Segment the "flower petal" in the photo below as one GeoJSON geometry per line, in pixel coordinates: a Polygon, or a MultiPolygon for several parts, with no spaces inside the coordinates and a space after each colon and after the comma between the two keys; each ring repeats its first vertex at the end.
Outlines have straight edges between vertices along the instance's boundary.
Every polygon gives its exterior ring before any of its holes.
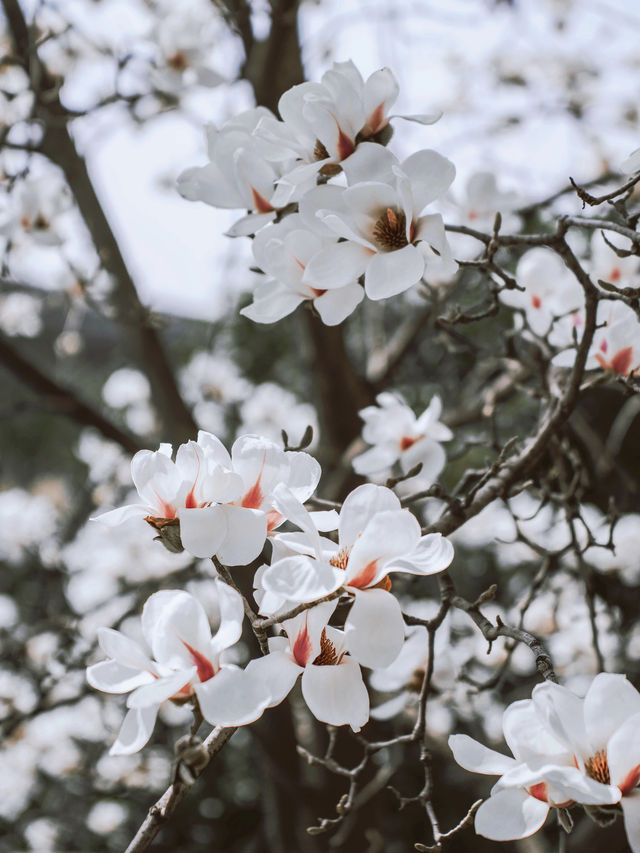
{"type": "Polygon", "coordinates": [[[180,536],[184,549],[194,556],[201,558],[210,558],[216,553],[227,534],[227,519],[222,507],[217,505],[213,506],[194,508],[181,508],[179,513],[180,523],[180,536]]]}
{"type": "Polygon", "coordinates": [[[401,169],[409,178],[415,206],[414,211],[417,215],[430,203],[439,197],[449,188],[455,177],[456,172],[454,164],[446,158],[432,150],[421,150],[408,157],[401,165],[401,169]]]}
{"type": "Polygon", "coordinates": [[[382,511],[398,510],[402,507],[399,498],[388,488],[372,484],[365,484],[354,489],[346,498],[340,513],[339,530],[339,537],[340,547],[351,547],[363,531],[373,516],[382,511]]]}
{"type": "Polygon", "coordinates": [[[153,731],[158,711],[158,705],[129,710],[124,719],[117,738],[110,750],[110,755],[128,755],[139,751],[148,741],[153,731]]]}
{"type": "Polygon", "coordinates": [[[200,708],[205,719],[213,725],[230,726],[239,726],[248,724],[259,718],[270,702],[271,694],[264,682],[252,677],[245,671],[226,665],[212,678],[203,683],[194,686],[200,708]]]}
{"type": "Polygon", "coordinates": [[[213,660],[224,650],[236,643],[240,639],[242,632],[242,625],[244,618],[244,608],[241,596],[236,590],[216,577],[215,583],[218,599],[218,605],[220,616],[220,623],[217,631],[210,644],[210,656],[213,660]]]}
{"type": "Polygon", "coordinates": [[[144,672],[124,666],[113,660],[108,660],[97,663],[87,668],[87,681],[93,687],[107,693],[126,693],[142,685],[154,681],[153,676],[148,672],[144,672]]]}
{"type": "Polygon", "coordinates": [[[346,644],[351,656],[362,665],[374,669],[388,666],[394,662],[400,653],[404,642],[404,622],[400,605],[394,596],[383,589],[364,589],[357,592],[345,623],[346,644]]]}
{"type": "Polygon", "coordinates": [[[149,597],[143,608],[141,621],[143,633],[152,650],[157,661],[173,669],[185,669],[190,667],[194,662],[187,645],[202,655],[208,655],[211,638],[211,631],[207,615],[201,603],[188,592],[181,590],[160,590],[149,597]]]}
{"type": "Polygon", "coordinates": [[[627,718],[608,741],[606,748],[607,761],[609,766],[611,783],[620,787],[624,796],[637,785],[640,775],[640,713],[627,718]]]}
{"type": "Polygon", "coordinates": [[[358,664],[346,658],[340,665],[318,666],[310,665],[305,668],[301,682],[303,696],[309,708],[317,719],[331,725],[350,725],[353,731],[359,731],[369,719],[369,697],[358,664]]]}
{"type": "Polygon", "coordinates": [[[344,581],[344,572],[325,562],[317,560],[301,555],[295,555],[278,561],[267,568],[261,578],[261,585],[266,591],[298,603],[311,602],[324,596],[340,588],[344,581]]]}
{"type": "Polygon", "coordinates": [[[146,671],[154,671],[154,665],[141,645],[129,637],[114,629],[103,627],[98,630],[98,638],[100,646],[107,656],[115,660],[120,664],[126,667],[146,671]]]}
{"type": "Polygon", "coordinates": [[[325,290],[341,288],[348,284],[354,283],[364,272],[371,257],[371,250],[357,243],[347,241],[328,246],[313,255],[306,267],[303,277],[303,282],[309,286],[325,290]]]}
{"type": "Polygon", "coordinates": [[[385,567],[387,572],[394,571],[401,571],[412,574],[429,575],[441,572],[450,565],[454,556],[454,549],[452,543],[440,534],[436,533],[422,536],[416,544],[412,551],[392,560],[392,564],[385,567]]]}
{"type": "Polygon", "coordinates": [[[584,717],[586,730],[590,745],[595,752],[605,748],[609,739],[623,724],[628,718],[640,713],[640,694],[624,675],[608,673],[600,673],[594,678],[584,699],[584,717]]]}
{"type": "Polygon", "coordinates": [[[475,816],[475,829],[478,834],[496,841],[503,841],[520,839],[531,835],[541,828],[546,820],[549,809],[548,804],[530,796],[523,789],[509,789],[496,792],[480,806],[475,816]]]}
{"type": "Polygon", "coordinates": [[[371,257],[365,273],[365,288],[367,296],[373,300],[379,300],[387,298],[405,291],[417,283],[422,277],[425,267],[424,257],[414,245],[408,245],[398,250],[382,253],[377,253],[371,257]]]}
{"type": "MultiPolygon", "coordinates": [[[[412,553],[420,541],[420,524],[409,510],[394,510],[378,513],[371,520],[353,546],[349,557],[345,574],[344,585],[362,588],[374,586],[391,570],[396,570],[396,561],[399,556],[412,553]]],[[[403,570],[401,560],[398,569],[403,570]]]]}
{"type": "Polygon", "coordinates": [[[340,324],[351,314],[364,298],[364,290],[361,285],[354,283],[336,290],[329,290],[314,300],[314,305],[324,324],[328,326],[334,326],[340,324]]]}
{"type": "Polygon", "coordinates": [[[251,660],[245,670],[248,676],[258,681],[263,685],[263,689],[270,695],[269,708],[281,703],[292,689],[297,679],[301,675],[303,668],[294,662],[291,657],[286,651],[276,650],[260,658],[251,660]]]}
{"type": "Polygon", "coordinates": [[[517,762],[512,758],[486,747],[477,741],[466,735],[451,735],[448,740],[448,744],[453,753],[454,758],[459,765],[468,771],[492,775],[501,775],[517,766],[517,762]]]}
{"type": "Polygon", "coordinates": [[[197,670],[195,666],[187,670],[179,671],[165,677],[156,679],[152,683],[141,686],[131,693],[127,701],[127,707],[132,708],[142,708],[159,705],[179,692],[196,674],[197,670]]]}
{"type": "Polygon", "coordinates": [[[246,565],[259,556],[265,542],[267,534],[267,523],[266,514],[260,510],[227,505],[221,507],[225,515],[227,526],[227,533],[223,542],[217,551],[217,556],[222,563],[229,566],[246,565]]]}
{"type": "MultiPolygon", "coordinates": [[[[621,803],[623,813],[625,830],[632,853],[640,853],[640,791],[634,791],[628,796],[622,798],[621,803]]],[[[640,169],[640,164],[637,165],[640,169]]]]}
{"type": "Polygon", "coordinates": [[[559,685],[548,681],[535,687],[532,693],[532,699],[548,728],[560,743],[568,747],[576,756],[579,762],[590,755],[591,751],[584,723],[583,701],[569,690],[559,685]]]}

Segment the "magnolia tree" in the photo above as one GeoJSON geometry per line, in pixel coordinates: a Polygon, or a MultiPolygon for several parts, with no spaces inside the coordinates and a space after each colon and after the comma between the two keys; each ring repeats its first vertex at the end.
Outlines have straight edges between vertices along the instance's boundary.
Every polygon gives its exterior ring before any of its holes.
{"type": "Polygon", "coordinates": [[[122,55],[85,32],[76,11],[44,4],[34,16],[16,0],[2,0],[5,17],[3,273],[8,290],[0,306],[2,364],[50,408],[85,428],[74,440],[75,479],[7,489],[0,497],[8,581],[0,612],[11,660],[2,674],[4,819],[13,822],[11,849],[145,851],[158,836],[167,849],[290,850],[504,850],[538,832],[533,850],[640,849],[640,636],[636,592],[640,577],[640,492],[637,448],[640,378],[639,150],[586,185],[571,181],[550,196],[532,198],[529,188],[505,189],[500,176],[477,170],[462,190],[455,187],[456,164],[430,146],[431,125],[448,121],[439,111],[395,113],[399,82],[386,66],[364,76],[352,60],[334,61],[319,78],[304,83],[296,25],[297,2],[274,2],[263,39],[259,11],[244,2],[162,9],[134,52],[122,55]],[[224,35],[257,104],[206,127],[207,160],[188,164],[170,190],[190,201],[237,212],[226,231],[253,290],[214,326],[214,345],[200,332],[164,334],[147,314],[89,175],[73,123],[118,106],[140,125],[182,106],[193,89],[231,85],[206,48],[224,35]],[[12,337],[49,339],[40,296],[28,283],[30,257],[71,303],[53,349],[60,361],[92,352],[77,318],[87,311],[116,328],[128,353],[124,365],[99,373],[103,405],[73,388],[89,371],[51,372],[12,337]],[[70,64],[95,56],[117,58],[116,88],[86,110],[69,107],[63,77],[70,64]],[[69,806],[79,794],[88,806],[77,828],[69,806]],[[494,776],[491,789],[471,773],[494,776]]]}

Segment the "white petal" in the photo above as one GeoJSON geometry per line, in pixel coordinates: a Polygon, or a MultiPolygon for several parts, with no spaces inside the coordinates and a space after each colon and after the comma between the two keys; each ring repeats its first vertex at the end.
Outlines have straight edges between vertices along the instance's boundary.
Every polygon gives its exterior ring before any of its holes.
{"type": "Polygon", "coordinates": [[[385,470],[393,465],[399,457],[399,453],[397,442],[393,441],[388,443],[378,444],[363,452],[352,460],[352,465],[355,472],[363,476],[368,476],[385,470]]]}
{"type": "Polygon", "coordinates": [[[127,707],[132,708],[142,708],[159,705],[176,694],[196,676],[196,666],[189,669],[177,672],[162,678],[155,679],[152,683],[141,686],[131,693],[127,701],[127,707]]]}
{"type": "Polygon", "coordinates": [[[477,834],[498,841],[514,840],[523,838],[531,835],[541,828],[546,820],[549,808],[548,804],[528,795],[524,790],[512,789],[498,791],[482,804],[476,814],[474,823],[477,834]]]}
{"type": "MultiPolygon", "coordinates": [[[[275,211],[264,213],[252,213],[240,218],[226,231],[226,236],[232,237],[247,236],[255,233],[275,219],[277,214],[275,211]]],[[[232,205],[235,207],[240,205],[232,205]]]]}
{"type": "Polygon", "coordinates": [[[238,592],[220,579],[216,579],[215,584],[217,592],[220,617],[220,623],[217,631],[211,642],[210,649],[211,658],[216,658],[221,652],[234,644],[239,640],[242,633],[242,625],[244,618],[244,608],[241,596],[238,592]]]}
{"type": "Polygon", "coordinates": [[[372,719],[383,720],[391,720],[403,711],[415,696],[407,691],[403,691],[387,701],[380,704],[371,709],[370,715],[372,719]]]}
{"type": "Polygon", "coordinates": [[[300,555],[285,558],[273,564],[266,569],[262,577],[262,586],[266,591],[298,603],[311,602],[324,596],[340,588],[344,581],[344,572],[327,563],[300,555]]]}
{"type": "Polygon", "coordinates": [[[123,507],[117,508],[103,513],[97,516],[92,516],[90,520],[94,521],[98,521],[110,527],[114,527],[119,525],[132,518],[143,518],[147,515],[153,514],[153,508],[142,505],[128,505],[123,507]]]}
{"type": "Polygon", "coordinates": [[[383,589],[358,590],[345,623],[345,631],[347,647],[352,657],[362,665],[373,669],[390,665],[399,656],[404,640],[404,622],[400,605],[394,596],[383,589]]]}
{"type": "MultiPolygon", "coordinates": [[[[304,502],[313,494],[320,480],[321,474],[321,467],[315,458],[308,453],[301,451],[287,451],[286,456],[289,466],[289,471],[287,479],[287,486],[290,491],[299,501],[304,502]]],[[[336,528],[318,528],[329,531],[336,528]]]]}
{"type": "Polygon", "coordinates": [[[400,462],[403,472],[407,473],[420,463],[422,467],[418,475],[430,483],[434,482],[446,464],[446,453],[440,444],[429,437],[423,436],[400,454],[400,462]]]}
{"type": "Polygon", "coordinates": [[[393,510],[376,514],[356,541],[349,556],[344,584],[358,588],[370,587],[376,584],[391,570],[396,570],[396,558],[412,552],[420,540],[420,525],[416,518],[407,510],[393,510]]]}
{"type": "Polygon", "coordinates": [[[492,775],[501,775],[517,766],[517,762],[512,758],[488,748],[466,735],[451,735],[448,740],[448,744],[453,753],[455,761],[465,769],[474,772],[492,775]]]}
{"type": "Polygon", "coordinates": [[[260,510],[228,505],[222,507],[225,514],[227,525],[227,533],[222,545],[218,548],[217,555],[220,561],[227,566],[246,565],[259,556],[265,543],[267,532],[267,523],[266,514],[260,510]]]}
{"type": "Polygon", "coordinates": [[[314,300],[314,305],[325,325],[330,326],[338,325],[346,319],[364,299],[364,290],[359,284],[355,283],[336,290],[329,290],[314,300]]]}
{"type": "Polygon", "coordinates": [[[594,678],[584,699],[584,717],[586,730],[592,749],[596,752],[604,748],[612,734],[630,717],[640,713],[640,694],[624,675],[607,673],[600,673],[594,678]]]}
{"type": "Polygon", "coordinates": [[[363,531],[371,519],[378,513],[383,511],[398,510],[402,507],[399,498],[388,488],[372,484],[365,484],[354,489],[346,498],[340,513],[339,532],[340,547],[351,547],[363,531]]]}
{"type": "Polygon", "coordinates": [[[130,668],[122,665],[116,661],[110,660],[98,663],[87,668],[87,681],[93,688],[110,693],[125,693],[154,680],[151,673],[130,668]]]}
{"type": "Polygon", "coordinates": [[[442,112],[431,114],[410,114],[400,115],[400,114],[389,116],[390,119],[397,118],[425,125],[430,125],[439,121],[443,114],[442,112]]]}
{"type": "Polygon", "coordinates": [[[270,280],[262,284],[256,289],[252,303],[241,310],[240,313],[255,322],[264,324],[273,323],[291,314],[304,299],[302,295],[293,292],[284,284],[275,280],[270,280]]]}
{"type": "Polygon", "coordinates": [[[627,718],[609,740],[606,748],[607,760],[610,772],[611,784],[619,786],[625,795],[636,784],[640,775],[640,713],[627,718]]]}
{"type": "Polygon", "coordinates": [[[306,667],[302,677],[302,694],[309,708],[317,719],[331,725],[350,725],[353,731],[359,731],[369,719],[369,697],[361,675],[360,668],[356,662],[345,659],[340,665],[326,666],[310,665],[306,667]]]}
{"type": "Polygon", "coordinates": [[[239,726],[248,724],[258,719],[269,704],[271,695],[263,683],[242,670],[225,666],[212,678],[203,683],[194,685],[200,708],[205,719],[213,725],[230,726],[239,726]]]}
{"type": "Polygon", "coordinates": [[[188,592],[181,590],[161,590],[152,595],[145,604],[142,613],[142,627],[143,633],[152,650],[156,660],[174,669],[185,669],[192,666],[194,661],[186,644],[203,656],[208,655],[211,638],[211,631],[207,615],[201,603],[188,592]]]}
{"type": "Polygon", "coordinates": [[[440,534],[436,533],[422,536],[416,544],[412,551],[392,561],[392,566],[386,566],[387,571],[401,571],[413,574],[430,575],[440,572],[449,566],[453,559],[454,551],[452,543],[440,534]]]}
{"type": "Polygon", "coordinates": [[[358,145],[356,150],[347,160],[342,163],[342,167],[350,187],[366,181],[375,181],[390,184],[394,183],[394,174],[392,170],[393,165],[397,164],[397,159],[388,149],[376,143],[363,142],[358,145]]]}
{"type": "Polygon", "coordinates": [[[371,251],[357,243],[346,241],[332,245],[322,249],[313,256],[307,265],[303,277],[303,282],[308,285],[320,289],[333,289],[343,287],[356,281],[364,272],[371,257],[371,251]]]}
{"type": "Polygon", "coordinates": [[[202,558],[210,558],[216,553],[227,534],[227,518],[222,507],[217,505],[198,508],[181,508],[179,513],[180,523],[180,536],[184,549],[194,556],[202,558]]]}
{"type": "Polygon", "coordinates": [[[130,668],[146,671],[153,671],[154,665],[146,652],[139,643],[116,630],[109,628],[100,628],[98,632],[98,638],[100,646],[107,656],[130,668]]]}
{"type": "Polygon", "coordinates": [[[532,692],[532,699],[550,731],[558,740],[562,744],[566,746],[575,754],[579,761],[583,758],[588,757],[591,751],[584,723],[583,700],[578,697],[566,688],[551,682],[546,682],[536,686],[532,692]]]}
{"type": "Polygon", "coordinates": [[[446,158],[432,150],[422,150],[413,154],[401,164],[401,168],[410,180],[415,207],[415,213],[419,214],[425,206],[439,197],[446,191],[453,181],[455,176],[455,166],[446,158]]]}
{"type": "MultiPolygon", "coordinates": [[[[625,829],[630,848],[633,853],[640,853],[640,791],[634,791],[630,795],[625,797],[621,800],[621,804],[623,812],[625,829]]],[[[637,167],[640,169],[640,162],[637,167]]]]}
{"type": "Polygon", "coordinates": [[[297,679],[304,669],[294,662],[288,653],[277,649],[260,658],[251,660],[246,668],[247,675],[259,681],[264,685],[263,689],[270,695],[269,707],[273,707],[283,701],[293,687],[297,679]]]}
{"type": "Polygon", "coordinates": [[[153,731],[158,711],[158,705],[137,709],[129,710],[125,717],[116,741],[110,749],[110,755],[128,755],[139,751],[148,741],[153,731]]]}
{"type": "Polygon", "coordinates": [[[503,716],[503,731],[506,742],[515,757],[520,761],[527,761],[533,757],[548,756],[557,756],[563,759],[567,756],[567,747],[558,742],[547,729],[539,712],[532,700],[521,700],[511,703],[506,709],[503,716]]]}
{"type": "Polygon", "coordinates": [[[374,301],[387,298],[405,291],[418,282],[423,276],[425,265],[424,258],[418,249],[412,245],[408,245],[403,248],[395,251],[374,254],[370,260],[365,273],[365,288],[367,296],[374,301]]]}

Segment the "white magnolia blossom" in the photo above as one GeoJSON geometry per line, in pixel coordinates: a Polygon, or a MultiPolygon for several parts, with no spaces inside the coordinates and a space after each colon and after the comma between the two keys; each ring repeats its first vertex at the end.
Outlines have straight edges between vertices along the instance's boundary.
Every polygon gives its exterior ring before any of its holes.
{"type": "Polygon", "coordinates": [[[572,751],[548,730],[544,714],[533,700],[523,700],[512,703],[505,711],[503,718],[504,738],[514,757],[507,756],[486,747],[466,735],[453,735],[449,737],[449,745],[457,762],[466,770],[501,777],[474,816],[476,833],[498,841],[514,840],[529,836],[542,827],[551,807],[566,808],[576,802],[590,805],[609,804],[620,801],[620,792],[606,781],[588,777],[575,763],[572,751]]]}
{"type": "MultiPolygon", "coordinates": [[[[601,369],[623,376],[631,376],[640,369],[640,319],[631,307],[620,301],[601,301],[598,307],[597,325],[585,365],[586,370],[601,369]]],[[[552,364],[562,367],[571,367],[575,363],[576,351],[574,347],[560,352],[552,360],[552,364]]],[[[571,324],[579,341],[584,325],[584,317],[582,312],[578,312],[570,318],[566,318],[571,324]]]]}
{"type": "Polygon", "coordinates": [[[217,437],[200,430],[197,442],[191,441],[179,447],[173,462],[171,445],[161,445],[158,451],[139,450],[131,462],[132,479],[144,504],[129,505],[101,515],[97,519],[114,527],[130,517],[142,517],[160,532],[178,522],[182,546],[196,557],[216,556],[227,565],[244,565],[256,558],[262,549],[268,532],[280,525],[285,518],[274,508],[271,496],[276,484],[284,482],[300,500],[304,501],[313,493],[320,477],[320,466],[313,457],[303,452],[286,452],[269,440],[253,435],[242,436],[233,444],[231,456],[217,437]]]}
{"type": "Polygon", "coordinates": [[[296,603],[312,602],[342,588],[353,595],[353,602],[345,623],[346,647],[355,660],[369,668],[389,666],[398,656],[404,641],[404,622],[399,602],[389,591],[391,584],[388,574],[398,571],[421,575],[430,575],[444,570],[453,560],[453,545],[439,534],[421,535],[420,524],[408,510],[401,508],[400,499],[388,488],[366,483],[352,491],[345,500],[338,516],[338,544],[321,539],[310,515],[285,488],[276,489],[276,506],[305,533],[306,541],[294,543],[300,553],[277,560],[264,570],[259,581],[261,589],[274,597],[262,599],[261,610],[266,613],[268,600],[278,610],[285,601],[296,603]]]}
{"type": "Polygon", "coordinates": [[[593,680],[583,700],[562,686],[547,682],[534,688],[532,699],[537,711],[548,729],[570,754],[575,765],[588,778],[611,788],[619,795],[613,800],[600,799],[599,804],[620,801],[628,840],[633,853],[640,852],[640,792],[637,787],[640,780],[640,694],[622,674],[599,673],[593,680]]]}
{"type": "Polygon", "coordinates": [[[336,606],[336,600],[320,604],[281,624],[287,635],[269,639],[269,654],[248,664],[246,674],[257,682],[257,694],[271,693],[270,707],[279,704],[289,693],[300,675],[303,698],[318,721],[333,725],[350,725],[354,731],[359,731],[369,719],[369,698],[358,663],[347,653],[345,633],[327,624],[336,606]]]}
{"type": "Polygon", "coordinates": [[[59,227],[59,217],[71,207],[71,198],[66,188],[62,186],[59,180],[51,176],[44,175],[36,177],[28,177],[17,184],[11,195],[6,197],[4,208],[0,212],[0,234],[13,239],[26,235],[37,244],[44,247],[58,247],[65,241],[59,227]]]}
{"type": "MultiPolygon", "coordinates": [[[[390,69],[384,68],[374,72],[365,82],[352,61],[334,63],[331,69],[324,74],[320,83],[307,82],[294,86],[281,96],[278,107],[282,122],[268,116],[261,121],[256,133],[295,158],[295,168],[284,175],[279,181],[277,201],[280,206],[300,199],[311,183],[315,184],[317,175],[331,176],[339,172],[343,163],[349,160],[361,142],[375,138],[389,123],[388,111],[398,97],[399,85],[390,69]]],[[[440,118],[440,114],[396,116],[424,124],[432,124],[440,118]]]]}
{"type": "MultiPolygon", "coordinates": [[[[594,232],[590,245],[590,261],[588,269],[593,280],[603,280],[612,284],[619,288],[636,286],[640,269],[640,260],[637,256],[619,257],[616,253],[605,241],[601,233],[594,232]]],[[[607,235],[607,240],[615,245],[611,236],[607,235]]]]}
{"type": "Polygon", "coordinates": [[[142,612],[142,631],[148,649],[115,629],[103,628],[99,631],[99,644],[108,659],[87,668],[87,680],[92,687],[108,693],[130,693],[127,702],[128,710],[116,741],[111,749],[111,754],[131,754],[142,748],[151,736],[160,705],[169,698],[180,703],[195,698],[205,719],[213,725],[244,725],[257,719],[270,701],[270,694],[262,691],[261,685],[236,666],[225,662],[223,653],[237,642],[241,636],[244,611],[241,596],[217,578],[212,582],[216,587],[219,621],[218,631],[212,636],[205,610],[196,598],[183,590],[161,590],[147,599],[142,612]]]}
{"type": "Polygon", "coordinates": [[[519,218],[511,213],[523,202],[515,191],[506,191],[499,188],[495,174],[487,171],[479,171],[472,174],[466,182],[464,196],[456,205],[459,218],[467,225],[477,230],[491,231],[497,211],[502,214],[502,231],[509,231],[517,227],[519,218]]]}
{"type": "Polygon", "coordinates": [[[305,199],[309,216],[312,209],[328,230],[342,240],[318,252],[308,263],[306,271],[307,280],[320,290],[330,286],[337,278],[350,281],[363,275],[366,294],[372,300],[384,299],[405,291],[429,274],[433,259],[437,256],[439,277],[444,263],[452,273],[458,267],[453,259],[440,214],[421,215],[425,208],[445,192],[455,177],[455,166],[438,152],[427,150],[418,151],[401,163],[386,149],[373,143],[362,143],[347,173],[348,187],[327,186],[310,191],[305,199]]]}
{"type": "Polygon", "coordinates": [[[316,220],[305,221],[299,214],[292,214],[279,223],[261,230],[253,241],[253,253],[258,265],[270,278],[259,284],[255,291],[252,304],[242,309],[240,313],[259,323],[272,323],[291,313],[302,301],[311,301],[324,323],[328,325],[337,325],[353,312],[364,297],[364,290],[354,276],[350,281],[339,275],[327,282],[325,289],[318,289],[308,282],[306,269],[310,260],[325,247],[337,243],[337,237],[325,233],[316,220]]]}
{"type": "Polygon", "coordinates": [[[569,314],[582,306],[584,301],[583,291],[575,279],[569,272],[562,261],[556,253],[544,247],[536,247],[523,254],[518,263],[516,271],[517,284],[525,290],[501,290],[499,296],[500,300],[508,306],[523,310],[528,326],[535,335],[544,336],[549,332],[556,318],[569,314]]]}
{"type": "Polygon", "coordinates": [[[364,423],[362,434],[364,441],[373,446],[352,460],[353,468],[360,475],[369,476],[388,470],[398,461],[404,474],[421,462],[420,476],[432,483],[443,469],[446,462],[446,454],[440,443],[454,438],[451,430],[439,420],[442,410],[442,403],[439,395],[434,395],[425,411],[417,418],[399,393],[383,392],[376,397],[376,404],[363,408],[359,413],[364,423]]]}
{"type": "Polygon", "coordinates": [[[189,201],[202,201],[214,207],[233,209],[247,208],[249,214],[237,221],[229,232],[231,236],[249,235],[276,218],[276,209],[273,197],[276,190],[275,182],[281,175],[285,164],[273,160],[273,147],[253,133],[259,122],[266,117],[273,117],[269,110],[263,107],[257,107],[239,114],[226,122],[219,128],[213,125],[208,125],[207,134],[209,163],[202,167],[194,167],[186,170],[178,177],[178,191],[189,201]]]}

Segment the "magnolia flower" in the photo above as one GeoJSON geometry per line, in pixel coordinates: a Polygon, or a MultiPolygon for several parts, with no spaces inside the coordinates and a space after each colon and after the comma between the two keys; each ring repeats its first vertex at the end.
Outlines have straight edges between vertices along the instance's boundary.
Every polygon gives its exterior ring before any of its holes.
{"type": "Polygon", "coordinates": [[[590,274],[594,280],[604,280],[620,288],[628,286],[634,286],[638,277],[640,262],[637,256],[619,257],[604,240],[601,234],[594,232],[591,241],[590,274]]]}
{"type": "Polygon", "coordinates": [[[622,674],[599,673],[593,680],[583,700],[564,687],[546,682],[534,688],[532,699],[537,711],[553,735],[571,754],[576,767],[588,778],[611,788],[618,793],[618,798],[598,800],[599,805],[620,801],[629,844],[634,853],[640,852],[640,792],[637,788],[640,778],[640,694],[622,674]]]}
{"type": "Polygon", "coordinates": [[[633,174],[640,171],[640,148],[633,151],[621,164],[620,168],[623,173],[628,174],[633,174]]]}
{"type": "Polygon", "coordinates": [[[225,81],[224,77],[209,66],[209,61],[212,53],[211,46],[216,39],[216,19],[206,7],[181,4],[180,9],[161,16],[152,37],[160,50],[159,60],[150,75],[152,83],[158,90],[170,93],[178,93],[193,84],[209,87],[215,87],[225,81]]]}
{"type": "Polygon", "coordinates": [[[360,475],[367,476],[387,470],[398,461],[404,473],[408,472],[418,464],[422,463],[421,476],[430,482],[434,481],[446,463],[446,454],[439,442],[451,440],[454,436],[450,429],[439,421],[443,403],[438,395],[434,395],[425,411],[417,418],[402,397],[398,393],[383,392],[376,397],[376,405],[369,406],[358,412],[364,423],[362,437],[372,447],[353,459],[353,469],[360,475]]]}
{"type": "Polygon", "coordinates": [[[525,253],[519,260],[516,271],[517,282],[525,290],[500,290],[499,299],[506,305],[523,310],[529,327],[534,334],[544,336],[550,329],[555,319],[579,308],[584,302],[583,291],[557,254],[547,248],[537,247],[525,253]]]}
{"type": "MultiPolygon", "coordinates": [[[[388,110],[397,98],[399,87],[393,74],[387,67],[376,71],[365,82],[352,61],[334,64],[323,76],[320,83],[306,82],[293,87],[284,93],[279,100],[278,108],[282,122],[268,116],[263,119],[257,129],[258,135],[281,147],[295,156],[296,166],[279,180],[277,199],[280,205],[299,200],[311,181],[315,183],[317,175],[331,176],[339,172],[343,163],[350,159],[360,142],[379,136],[389,124],[388,110]]],[[[424,115],[396,116],[424,124],[433,124],[441,115],[424,115]]]]}
{"type": "Polygon", "coordinates": [[[327,625],[337,603],[333,601],[318,605],[281,624],[287,635],[269,639],[269,654],[248,664],[245,674],[255,680],[258,694],[271,693],[270,707],[279,704],[289,693],[300,675],[303,696],[310,710],[319,721],[334,725],[350,725],[354,731],[359,731],[369,718],[369,700],[358,663],[347,653],[344,632],[327,625]]]}
{"type": "Polygon", "coordinates": [[[484,230],[492,230],[496,212],[502,213],[502,228],[509,230],[517,226],[518,218],[510,214],[518,207],[521,202],[516,192],[499,190],[495,175],[487,171],[480,171],[472,174],[465,185],[465,194],[463,199],[456,205],[463,222],[473,228],[484,230]]]}
{"type": "Polygon", "coordinates": [[[441,214],[421,215],[424,208],[444,193],[455,177],[455,166],[435,151],[425,150],[416,152],[400,164],[388,150],[371,143],[364,143],[359,150],[357,160],[348,171],[349,188],[324,187],[308,192],[307,202],[329,231],[343,240],[321,250],[309,262],[306,269],[307,281],[320,290],[329,287],[336,278],[351,280],[363,275],[366,295],[375,301],[403,292],[429,274],[432,261],[431,247],[438,252],[438,276],[442,274],[443,262],[452,273],[458,268],[449,249],[441,214]]]}
{"type": "Polygon", "coordinates": [[[567,808],[575,802],[592,805],[618,802],[620,792],[606,782],[588,777],[575,765],[571,751],[547,729],[543,716],[532,699],[513,702],[504,712],[503,721],[504,736],[514,758],[506,756],[484,746],[466,735],[451,735],[448,742],[457,762],[466,770],[501,777],[475,815],[475,828],[477,833],[493,840],[502,841],[524,838],[539,830],[545,822],[550,808],[567,808]]]}
{"type": "Polygon", "coordinates": [[[202,201],[215,207],[235,209],[246,208],[250,214],[237,221],[229,232],[231,236],[247,235],[255,232],[277,216],[273,200],[275,182],[282,174],[283,163],[274,163],[272,146],[254,134],[257,124],[266,116],[273,116],[265,107],[256,107],[240,114],[229,120],[219,129],[212,125],[207,128],[208,154],[211,162],[204,166],[187,169],[178,177],[178,189],[181,195],[191,201],[202,201]]]}
{"type": "Polygon", "coordinates": [[[131,517],[142,517],[158,531],[164,540],[179,546],[172,534],[179,524],[180,545],[196,557],[216,556],[227,565],[245,565],[259,555],[268,532],[279,526],[285,517],[272,507],[271,495],[277,483],[286,482],[299,500],[305,500],[313,493],[320,477],[320,465],[304,452],[286,452],[273,443],[257,436],[242,436],[233,444],[231,456],[219,440],[209,433],[200,430],[197,442],[191,441],[180,446],[173,462],[171,445],[163,444],[157,452],[145,450],[137,452],[131,463],[133,481],[144,504],[126,506],[101,515],[98,520],[114,526],[131,517]]]}
{"type": "Polygon", "coordinates": [[[341,276],[333,279],[325,289],[318,289],[307,283],[306,268],[311,258],[325,246],[338,242],[334,236],[325,236],[312,219],[310,229],[300,215],[292,214],[279,223],[261,230],[253,241],[253,252],[258,264],[266,274],[273,276],[257,286],[252,304],[242,309],[240,313],[259,323],[272,323],[291,313],[303,301],[311,301],[325,324],[334,325],[341,323],[354,310],[364,297],[364,291],[355,278],[348,280],[341,276]]]}
{"type": "Polygon", "coordinates": [[[130,693],[127,703],[128,710],[116,741],[111,749],[111,754],[131,754],[142,748],[150,738],[160,705],[167,699],[180,703],[192,700],[196,702],[206,720],[214,725],[244,725],[258,718],[270,700],[269,693],[261,692],[262,687],[236,666],[223,662],[223,652],[237,642],[241,635],[244,611],[240,594],[216,578],[219,625],[217,632],[212,636],[205,610],[193,596],[182,590],[163,590],[153,594],[145,603],[142,613],[142,631],[148,649],[115,629],[103,628],[99,631],[99,644],[109,659],[87,668],[87,680],[92,687],[110,693],[130,693]]]}
{"type": "Polygon", "coordinates": [[[282,486],[275,491],[276,506],[307,535],[307,546],[297,543],[298,554],[280,559],[265,569],[260,578],[261,587],[265,592],[293,603],[313,602],[342,588],[353,595],[354,599],[345,623],[346,647],[355,660],[367,667],[375,668],[390,665],[400,653],[404,639],[404,622],[399,603],[390,592],[389,572],[400,571],[422,575],[430,575],[444,570],[453,560],[453,546],[439,534],[422,535],[418,521],[408,510],[402,508],[398,498],[390,489],[366,483],[348,494],[340,512],[338,526],[338,544],[322,541],[307,511],[282,486]]]}
{"type": "MultiPolygon", "coordinates": [[[[598,305],[597,326],[585,365],[587,370],[600,368],[622,376],[630,376],[640,369],[640,321],[634,310],[623,302],[618,301],[608,302],[603,301],[598,305]]],[[[558,353],[552,360],[552,364],[562,367],[572,367],[575,361],[576,353],[575,347],[558,353]]],[[[570,319],[579,340],[585,323],[581,313],[570,319]]]]}
{"type": "Polygon", "coordinates": [[[57,228],[59,216],[71,207],[71,199],[66,187],[60,185],[59,181],[49,176],[41,177],[29,177],[19,182],[11,195],[7,197],[5,207],[0,213],[0,234],[13,239],[22,234],[27,234],[39,246],[52,247],[60,246],[65,240],[57,228]]]}

